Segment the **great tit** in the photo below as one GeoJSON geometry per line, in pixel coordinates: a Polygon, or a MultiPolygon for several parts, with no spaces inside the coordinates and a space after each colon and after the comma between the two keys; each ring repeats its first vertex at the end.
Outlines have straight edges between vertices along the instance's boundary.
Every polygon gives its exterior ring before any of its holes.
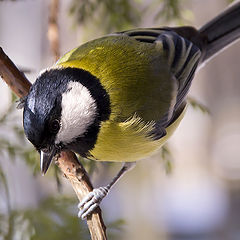
{"type": "Polygon", "coordinates": [[[179,124],[183,117],[186,109],[186,97],[196,69],[219,51],[240,37],[240,3],[238,2],[198,30],[192,27],[178,27],[144,28],[114,33],[88,42],[72,50],[66,54],[53,66],[42,72],[37,78],[24,102],[23,124],[26,136],[40,153],[41,170],[45,174],[53,157],[62,150],[69,149],[91,160],[125,162],[124,166],[110,184],[105,187],[95,189],[78,205],[81,209],[79,216],[84,218],[96,207],[112,186],[123,174],[133,166],[135,161],[148,157],[157,151],[172,134],[179,124]]]}

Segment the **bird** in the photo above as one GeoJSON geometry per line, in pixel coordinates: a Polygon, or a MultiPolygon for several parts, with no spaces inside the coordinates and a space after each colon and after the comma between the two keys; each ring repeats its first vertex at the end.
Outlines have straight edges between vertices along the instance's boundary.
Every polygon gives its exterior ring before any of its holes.
{"type": "Polygon", "coordinates": [[[23,100],[23,124],[25,135],[40,154],[40,163],[42,174],[46,173],[53,158],[63,150],[70,150],[89,160],[116,162],[123,162],[123,167],[107,186],[96,188],[80,202],[78,206],[80,210],[78,216],[84,219],[97,207],[113,186],[126,172],[133,168],[138,160],[147,158],[157,152],[171,136],[182,120],[187,108],[187,95],[196,71],[209,61],[212,57],[240,38],[240,2],[238,1],[214,18],[198,29],[191,26],[177,27],[142,28],[117,32],[89,41],[65,54],[52,66],[42,71],[32,85],[28,94],[23,100]]]}

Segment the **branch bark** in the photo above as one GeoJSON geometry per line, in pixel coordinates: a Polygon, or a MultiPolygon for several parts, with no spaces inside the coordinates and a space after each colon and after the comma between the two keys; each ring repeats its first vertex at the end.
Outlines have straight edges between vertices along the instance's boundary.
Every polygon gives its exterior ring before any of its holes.
{"type": "Polygon", "coordinates": [[[4,52],[0,46],[0,75],[2,78],[16,95],[21,98],[26,96],[31,86],[31,84],[24,75],[25,74],[21,73],[11,60],[8,57],[4,52]]]}
{"type": "MultiPolygon", "coordinates": [[[[84,168],[77,158],[75,154],[69,151],[66,151],[61,153],[57,163],[61,170],[65,175],[68,179],[72,186],[80,202],[89,192],[91,192],[93,189],[91,182],[84,168]]],[[[25,97],[28,93],[31,86],[31,84],[25,76],[18,69],[14,64],[8,57],[0,46],[0,75],[2,78],[16,95],[21,98],[25,97]]],[[[103,221],[101,213],[101,209],[98,207],[91,216],[87,216],[87,222],[88,226],[91,236],[92,240],[106,240],[106,228],[103,221]]]]}

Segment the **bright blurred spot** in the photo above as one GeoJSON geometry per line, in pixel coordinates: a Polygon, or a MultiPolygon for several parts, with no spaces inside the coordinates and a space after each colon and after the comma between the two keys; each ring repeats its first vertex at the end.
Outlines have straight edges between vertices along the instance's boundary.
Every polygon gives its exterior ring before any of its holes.
{"type": "Polygon", "coordinates": [[[202,179],[188,179],[191,181],[187,181],[183,179],[178,179],[178,181],[170,182],[162,195],[163,199],[163,204],[161,212],[167,228],[170,233],[181,233],[186,235],[193,234],[210,233],[220,228],[224,224],[228,211],[228,199],[224,188],[210,178],[202,179]]]}

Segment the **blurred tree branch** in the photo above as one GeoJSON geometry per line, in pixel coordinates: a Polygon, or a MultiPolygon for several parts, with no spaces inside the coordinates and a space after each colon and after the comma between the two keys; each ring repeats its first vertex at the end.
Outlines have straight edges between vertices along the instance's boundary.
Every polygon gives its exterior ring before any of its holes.
{"type": "Polygon", "coordinates": [[[197,100],[195,98],[188,96],[187,99],[187,101],[194,109],[199,110],[203,113],[211,114],[210,113],[210,112],[208,108],[197,100]]]}
{"type": "Polygon", "coordinates": [[[109,32],[113,31],[120,30],[129,26],[129,25],[133,25],[137,26],[141,19],[141,14],[138,8],[134,5],[136,5],[134,1],[124,0],[113,1],[111,0],[80,0],[82,1],[76,0],[72,0],[69,12],[74,19],[76,24],[86,24],[89,20],[97,26],[101,26],[101,30],[105,32],[109,32]]]}
{"type": "MultiPolygon", "coordinates": [[[[75,154],[71,152],[62,152],[60,157],[58,160],[58,164],[62,171],[69,180],[76,194],[80,200],[93,189],[89,178],[84,168],[78,160],[75,154]]],[[[18,97],[23,98],[26,96],[31,86],[31,84],[28,80],[17,68],[14,64],[7,56],[4,52],[0,46],[0,75],[2,78],[8,85],[11,89],[18,97]]],[[[88,215],[87,222],[91,236],[93,240],[102,240],[106,239],[106,228],[103,221],[100,208],[98,207],[90,217],[88,215]]]]}
{"type": "Polygon", "coordinates": [[[53,56],[54,56],[56,61],[58,60],[60,56],[59,45],[59,34],[58,19],[59,1],[60,0],[51,0],[51,2],[49,6],[49,17],[48,30],[48,34],[47,34],[53,56]]]}
{"type": "MultiPolygon", "coordinates": [[[[141,26],[142,20],[143,19],[152,15],[154,21],[159,21],[161,18],[161,24],[168,23],[171,19],[171,21],[176,20],[178,21],[184,17],[183,8],[185,12],[183,4],[185,0],[151,0],[146,3],[145,1],[133,0],[120,0],[116,1],[108,0],[81,0],[83,1],[76,0],[72,0],[69,11],[70,14],[73,18],[76,24],[80,25],[81,23],[85,25],[90,22],[92,23],[91,27],[97,26],[97,27],[101,26],[102,33],[108,33],[114,31],[126,30],[126,28],[138,27],[141,26]],[[104,18],[104,24],[102,23],[104,18]]],[[[99,28],[98,31],[99,34],[99,28]]]]}

